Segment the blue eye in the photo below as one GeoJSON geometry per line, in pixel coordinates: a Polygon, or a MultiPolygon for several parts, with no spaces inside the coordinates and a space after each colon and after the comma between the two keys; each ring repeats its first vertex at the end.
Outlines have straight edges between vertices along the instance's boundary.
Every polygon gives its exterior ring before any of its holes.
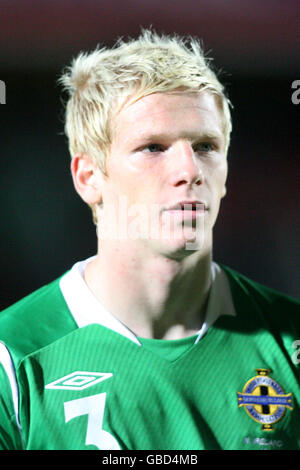
{"type": "Polygon", "coordinates": [[[197,149],[202,152],[209,152],[213,150],[213,145],[211,143],[207,142],[202,142],[204,143],[201,143],[197,145],[197,149]]]}
{"type": "Polygon", "coordinates": [[[158,152],[163,150],[162,146],[158,144],[152,144],[148,145],[148,146],[144,148],[144,150],[148,150],[150,152],[148,153],[153,153],[158,152]]]}

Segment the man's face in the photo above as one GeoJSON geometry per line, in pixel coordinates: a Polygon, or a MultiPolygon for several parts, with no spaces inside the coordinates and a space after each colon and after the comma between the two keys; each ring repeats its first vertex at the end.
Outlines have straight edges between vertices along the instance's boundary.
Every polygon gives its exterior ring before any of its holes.
{"type": "MultiPolygon", "coordinates": [[[[114,135],[110,153],[107,160],[107,177],[103,182],[102,193],[104,209],[99,215],[99,233],[113,225],[117,219],[118,227],[126,221],[127,235],[131,240],[136,236],[135,243],[143,243],[155,251],[171,255],[186,252],[186,243],[195,241],[195,233],[202,231],[198,248],[211,246],[212,230],[218,214],[220,201],[226,192],[227,163],[222,116],[215,97],[209,91],[201,93],[178,93],[174,94],[158,93],[147,96],[122,109],[115,118],[113,128],[114,135]],[[167,209],[184,201],[196,201],[205,204],[205,211],[183,210],[178,206],[175,211],[167,209]],[[136,237],[137,232],[141,228],[147,232],[147,236],[136,237]]],[[[199,203],[198,208],[204,209],[199,203]]]]}

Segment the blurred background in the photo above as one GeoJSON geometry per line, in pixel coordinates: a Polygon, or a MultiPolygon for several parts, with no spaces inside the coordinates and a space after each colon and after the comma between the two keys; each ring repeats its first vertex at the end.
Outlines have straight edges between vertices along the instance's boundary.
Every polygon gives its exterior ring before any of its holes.
{"type": "Polygon", "coordinates": [[[80,50],[93,50],[97,44],[113,45],[117,36],[136,36],[142,27],[152,26],[157,32],[189,34],[202,38],[207,55],[214,58],[214,67],[222,70],[221,78],[234,105],[232,142],[229,153],[229,173],[226,198],[222,201],[220,214],[215,226],[214,259],[268,286],[300,299],[299,200],[299,121],[300,105],[292,102],[292,83],[300,78],[299,59],[300,46],[299,37],[300,2],[296,0],[208,0],[72,0],[0,0],[0,79],[6,84],[6,103],[0,106],[1,169],[1,309],[65,272],[75,262],[96,253],[96,235],[90,212],[76,194],[71,181],[67,143],[63,133],[63,117],[62,94],[57,82],[62,70],[80,50]]]}

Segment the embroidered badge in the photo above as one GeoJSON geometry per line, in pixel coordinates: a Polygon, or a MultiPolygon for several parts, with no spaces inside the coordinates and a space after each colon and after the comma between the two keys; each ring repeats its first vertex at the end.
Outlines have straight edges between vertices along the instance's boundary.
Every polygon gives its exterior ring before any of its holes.
{"type": "Polygon", "coordinates": [[[292,394],[290,393],[286,394],[280,385],[272,378],[268,375],[272,372],[270,369],[256,369],[257,375],[246,382],[243,392],[237,392],[238,402],[238,407],[244,406],[245,410],[250,417],[257,422],[262,424],[261,430],[266,431],[270,431],[274,430],[274,424],[283,418],[287,408],[292,409],[292,394]]]}

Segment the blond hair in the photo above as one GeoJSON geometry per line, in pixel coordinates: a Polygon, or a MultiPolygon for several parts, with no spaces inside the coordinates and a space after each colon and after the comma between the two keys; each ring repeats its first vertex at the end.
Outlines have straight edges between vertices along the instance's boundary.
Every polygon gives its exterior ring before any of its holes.
{"type": "MultiPolygon", "coordinates": [[[[210,60],[205,57],[199,40],[190,36],[186,37],[181,37],[176,34],[171,36],[163,34],[159,35],[151,29],[142,29],[140,36],[136,39],[129,38],[125,43],[121,37],[112,48],[97,48],[91,53],[81,52],[65,70],[59,81],[68,93],[65,120],[65,130],[69,143],[69,150],[72,157],[77,154],[86,153],[106,176],[106,160],[112,140],[112,125],[113,119],[123,106],[153,93],[171,92],[176,90],[199,91],[208,90],[217,95],[223,111],[224,132],[226,147],[226,151],[229,145],[231,128],[230,103],[225,94],[224,88],[209,64],[210,60]]],[[[94,217],[95,221],[95,212],[92,207],[94,217]]]]}

